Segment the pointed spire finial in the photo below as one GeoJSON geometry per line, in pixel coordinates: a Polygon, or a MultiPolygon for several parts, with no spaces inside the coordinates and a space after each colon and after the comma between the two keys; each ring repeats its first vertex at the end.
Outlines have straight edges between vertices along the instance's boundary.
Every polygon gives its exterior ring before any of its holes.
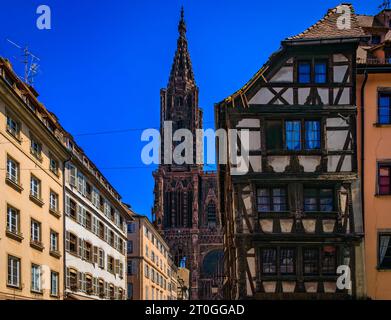
{"type": "Polygon", "coordinates": [[[181,36],[185,36],[186,30],[186,24],[184,18],[184,8],[182,4],[181,11],[181,18],[179,23],[178,30],[181,36]]]}

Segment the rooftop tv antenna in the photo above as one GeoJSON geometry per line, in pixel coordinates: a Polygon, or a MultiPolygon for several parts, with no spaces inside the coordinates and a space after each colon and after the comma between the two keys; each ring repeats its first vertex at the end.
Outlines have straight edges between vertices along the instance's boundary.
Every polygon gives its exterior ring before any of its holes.
{"type": "Polygon", "coordinates": [[[387,9],[391,9],[389,8],[391,7],[390,0],[384,0],[383,2],[379,7],[379,9],[383,9],[383,10],[387,9]]]}
{"type": "Polygon", "coordinates": [[[30,85],[33,85],[35,75],[38,73],[39,65],[38,63],[40,60],[37,56],[30,52],[27,45],[23,47],[8,39],[6,39],[8,42],[17,48],[22,51],[21,57],[22,57],[21,61],[24,65],[24,76],[23,80],[30,85]]]}

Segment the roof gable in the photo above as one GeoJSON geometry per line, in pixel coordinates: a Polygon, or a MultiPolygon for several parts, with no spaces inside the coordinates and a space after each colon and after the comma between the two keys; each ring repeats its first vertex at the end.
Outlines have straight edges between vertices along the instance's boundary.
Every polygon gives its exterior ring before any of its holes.
{"type": "Polygon", "coordinates": [[[342,4],[332,9],[329,9],[327,13],[323,18],[307,29],[301,33],[295,36],[291,37],[286,40],[303,40],[318,39],[353,38],[365,36],[364,32],[360,26],[358,22],[357,17],[351,4],[342,4]],[[343,17],[344,13],[343,7],[349,8],[351,13],[351,29],[339,29],[337,23],[339,19],[343,17]]]}

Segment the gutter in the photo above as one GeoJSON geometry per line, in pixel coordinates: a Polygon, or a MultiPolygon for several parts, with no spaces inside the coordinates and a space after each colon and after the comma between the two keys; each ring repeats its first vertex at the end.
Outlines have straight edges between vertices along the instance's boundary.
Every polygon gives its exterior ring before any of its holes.
{"type": "Polygon", "coordinates": [[[364,70],[364,80],[361,87],[361,193],[362,209],[363,229],[364,235],[365,233],[365,189],[365,182],[364,184],[365,178],[365,165],[364,167],[365,159],[365,106],[364,108],[365,100],[365,88],[368,78],[368,74],[367,70],[364,70]]]}

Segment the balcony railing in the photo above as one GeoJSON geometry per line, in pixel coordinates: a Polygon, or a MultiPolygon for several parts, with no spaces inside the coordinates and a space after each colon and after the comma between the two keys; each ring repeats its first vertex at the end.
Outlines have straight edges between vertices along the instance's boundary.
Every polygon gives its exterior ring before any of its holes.
{"type": "Polygon", "coordinates": [[[362,59],[364,58],[358,58],[357,60],[357,64],[377,65],[386,65],[391,64],[391,57],[383,59],[377,58],[368,58],[362,59]]]}

